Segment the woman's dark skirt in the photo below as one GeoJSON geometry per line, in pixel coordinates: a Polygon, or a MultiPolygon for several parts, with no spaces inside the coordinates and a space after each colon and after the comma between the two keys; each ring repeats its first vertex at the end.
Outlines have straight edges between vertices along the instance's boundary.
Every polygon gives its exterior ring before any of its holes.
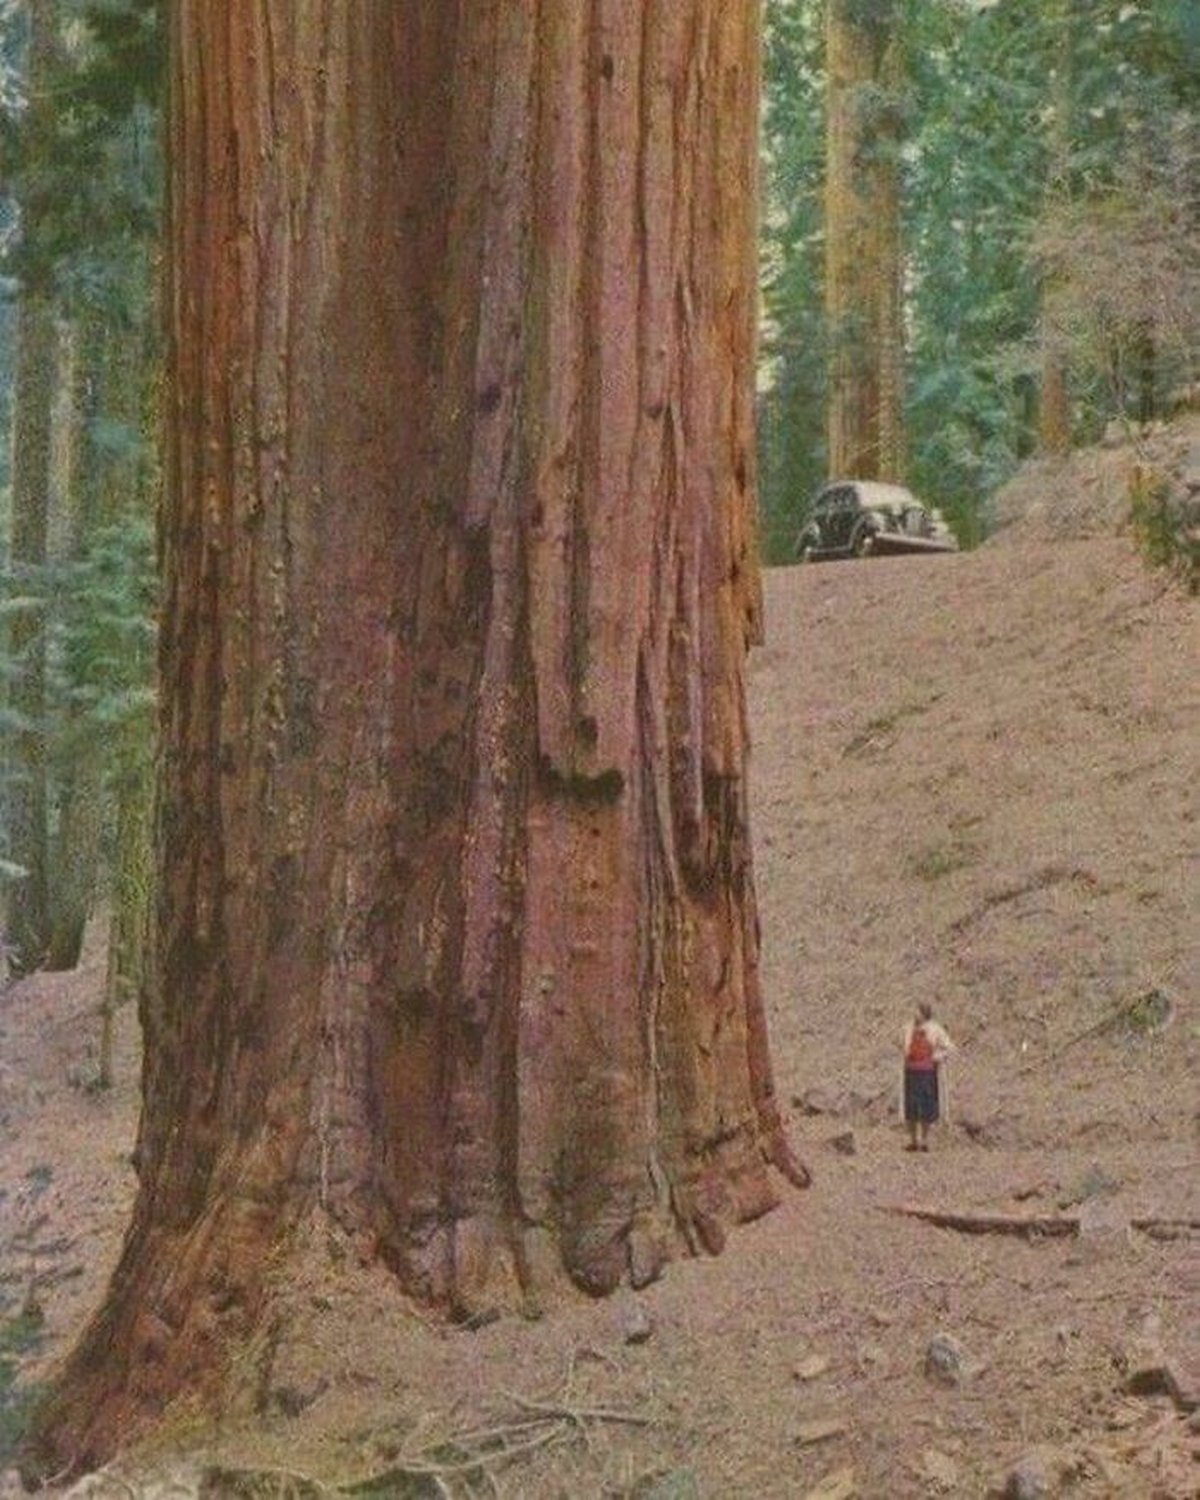
{"type": "Polygon", "coordinates": [[[924,1070],[906,1070],[904,1076],[904,1117],[907,1122],[935,1123],[939,1117],[939,1100],[938,1077],[936,1069],[924,1070]]]}

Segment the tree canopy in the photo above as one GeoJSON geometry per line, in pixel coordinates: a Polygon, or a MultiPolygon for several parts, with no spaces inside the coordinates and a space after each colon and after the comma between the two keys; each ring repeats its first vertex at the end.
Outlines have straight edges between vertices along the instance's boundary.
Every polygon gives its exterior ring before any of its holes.
{"type": "MultiPolygon", "coordinates": [[[[1086,286],[1085,265],[1104,262],[1107,283],[1139,281],[1143,297],[1170,307],[1156,316],[1166,343],[1158,352],[1161,391],[1194,373],[1196,330],[1186,316],[1195,264],[1197,79],[1200,75],[1200,21],[1186,0],[1104,0],[1060,6],[1021,0],[925,0],[894,8],[906,53],[902,206],[906,296],[908,480],[922,495],[944,507],[967,542],[986,532],[989,496],[1037,442],[1039,292],[1047,275],[1054,276],[1074,358],[1074,419],[1080,439],[1098,433],[1120,404],[1097,308],[1085,320],[1070,288],[1086,286]],[[1066,47],[1071,77],[1064,191],[1049,201],[1056,82],[1066,47]],[[1131,180],[1153,191],[1159,210],[1141,209],[1136,229],[1122,206],[1131,180]],[[1054,269],[1077,252],[1073,281],[1054,269]]],[[[807,499],[825,473],[824,407],[827,337],[822,310],[824,36],[816,0],[776,0],[768,6],[764,152],[766,187],[763,233],[765,328],[761,427],[764,527],[769,557],[785,558],[807,499]]]]}

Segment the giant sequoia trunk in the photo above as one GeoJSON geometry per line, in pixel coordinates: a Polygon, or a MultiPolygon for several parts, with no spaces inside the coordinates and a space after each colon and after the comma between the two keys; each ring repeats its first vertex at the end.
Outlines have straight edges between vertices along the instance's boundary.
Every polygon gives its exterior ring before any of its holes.
{"type": "Polygon", "coordinates": [[[141,1002],[147,1057],[136,1216],[107,1303],[75,1354],[35,1438],[41,1463],[94,1462],[180,1391],[214,1392],[226,1352],[262,1317],[264,1267],[312,1213],[330,1216],[391,1266],[407,1292],[460,1316],[518,1301],[564,1278],[595,1294],[653,1279],[672,1253],[720,1250],[728,1228],[775,1203],[772,1167],[803,1181],[782,1135],[768,1064],[746,807],[744,653],[760,622],[753,526],[753,372],[757,5],[746,0],[400,6],[176,1],[173,43],[169,443],[162,671],[162,886],[156,979],[141,1002]]]}
{"type": "Polygon", "coordinates": [[[830,476],[902,480],[904,467],[903,388],[903,324],[900,168],[902,59],[899,19],[891,0],[826,0],[827,97],[826,248],[826,313],[830,352],[827,423],[830,476]]]}

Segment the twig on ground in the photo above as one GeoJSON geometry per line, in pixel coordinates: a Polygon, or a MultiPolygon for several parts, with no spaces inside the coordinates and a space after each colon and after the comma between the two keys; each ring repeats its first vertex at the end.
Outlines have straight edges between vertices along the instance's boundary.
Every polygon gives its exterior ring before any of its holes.
{"type": "Polygon", "coordinates": [[[639,1413],[607,1408],[573,1406],[559,1401],[543,1401],[506,1393],[506,1399],[528,1415],[452,1435],[411,1455],[398,1457],[386,1470],[341,1486],[337,1492],[343,1496],[383,1491],[403,1478],[427,1478],[449,1497],[448,1480],[473,1473],[489,1478],[496,1493],[500,1493],[488,1469],[537,1450],[582,1435],[587,1438],[589,1426],[607,1423],[648,1426],[652,1419],[639,1413]]]}
{"type": "Polygon", "coordinates": [[[540,1414],[543,1418],[565,1420],[581,1426],[587,1422],[607,1422],[639,1426],[650,1425],[651,1419],[638,1413],[605,1408],[572,1407],[561,1403],[538,1401],[512,1394],[508,1398],[523,1409],[540,1414]]]}

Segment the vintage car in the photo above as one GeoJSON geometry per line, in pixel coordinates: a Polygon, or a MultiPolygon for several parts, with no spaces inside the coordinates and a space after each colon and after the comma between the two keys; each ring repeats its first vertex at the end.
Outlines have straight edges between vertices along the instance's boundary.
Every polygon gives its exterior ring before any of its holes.
{"type": "Polygon", "coordinates": [[[817,494],[796,543],[796,557],[803,561],[886,554],[957,551],[959,545],[938,511],[924,506],[906,489],[898,485],[873,481],[839,481],[828,484],[817,494]]]}

